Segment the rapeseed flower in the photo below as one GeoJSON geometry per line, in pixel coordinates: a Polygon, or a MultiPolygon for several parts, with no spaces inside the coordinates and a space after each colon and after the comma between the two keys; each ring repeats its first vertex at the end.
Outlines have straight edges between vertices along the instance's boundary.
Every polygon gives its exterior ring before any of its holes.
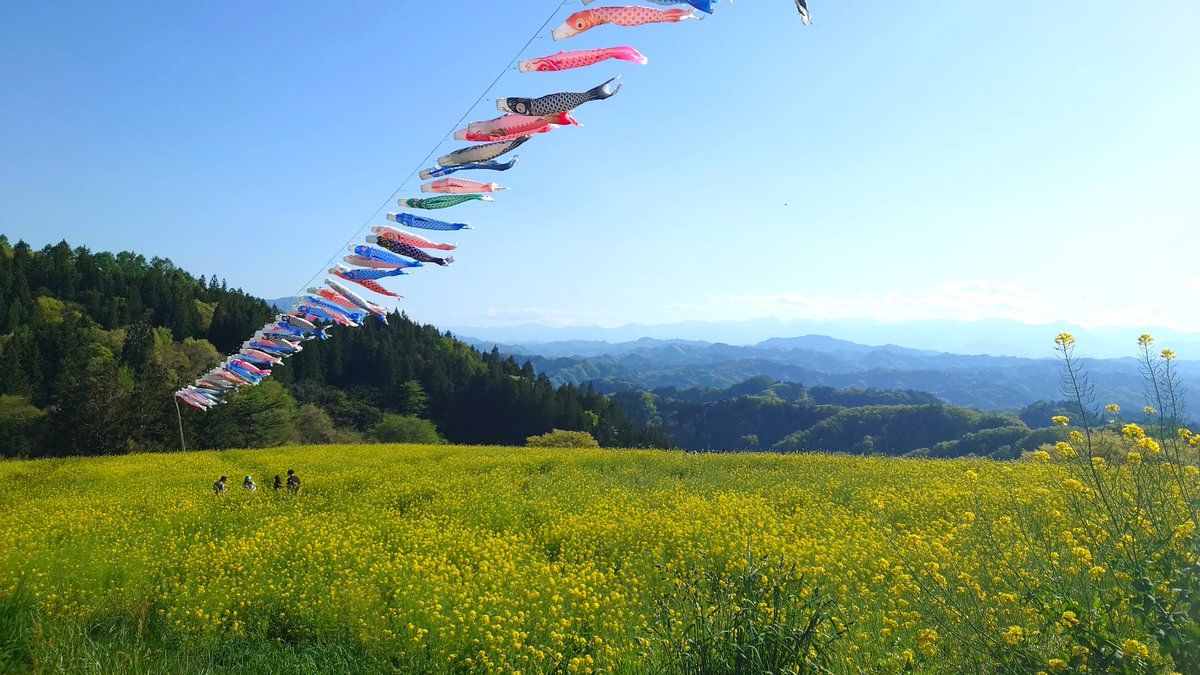
{"type": "Polygon", "coordinates": [[[1141,660],[1149,659],[1149,650],[1146,645],[1135,639],[1130,638],[1122,642],[1122,651],[1126,657],[1141,660]]]}
{"type": "Polygon", "coordinates": [[[1127,438],[1134,439],[1145,438],[1145,432],[1143,428],[1134,423],[1127,423],[1122,428],[1122,435],[1127,438]]]}
{"type": "Polygon", "coordinates": [[[1018,645],[1024,638],[1024,631],[1021,626],[1013,625],[1001,632],[1001,636],[1006,643],[1010,645],[1018,645]]]}

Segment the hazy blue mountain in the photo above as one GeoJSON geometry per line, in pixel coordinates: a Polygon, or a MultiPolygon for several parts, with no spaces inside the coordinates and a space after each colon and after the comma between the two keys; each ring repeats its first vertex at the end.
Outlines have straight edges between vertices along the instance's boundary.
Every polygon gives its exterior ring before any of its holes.
{"type": "Polygon", "coordinates": [[[1170,347],[1185,358],[1200,358],[1200,333],[1187,333],[1161,328],[1136,329],[1120,327],[1085,328],[1065,323],[1036,325],[998,319],[978,321],[917,321],[894,323],[865,320],[816,321],[784,321],[773,318],[735,322],[687,322],[659,325],[630,324],[614,328],[592,326],[555,328],[532,324],[512,327],[448,327],[455,335],[471,335],[480,341],[532,348],[530,352],[551,356],[593,356],[603,352],[587,345],[597,342],[620,344],[649,340],[718,343],[745,346],[779,342],[783,345],[829,351],[822,343],[853,343],[860,346],[898,346],[910,349],[959,354],[1007,356],[1038,358],[1053,356],[1053,339],[1059,332],[1068,331],[1077,338],[1081,355],[1096,358],[1116,358],[1135,355],[1137,335],[1147,332],[1155,336],[1159,344],[1170,347]],[[541,351],[547,343],[564,343],[578,344],[579,353],[549,352],[541,351]],[[790,345],[791,340],[809,341],[790,345]]]}
{"type": "Polygon", "coordinates": [[[283,298],[268,299],[264,299],[265,302],[274,309],[281,312],[286,312],[296,303],[297,299],[296,297],[281,297],[283,298]]]}
{"type": "MultiPolygon", "coordinates": [[[[602,390],[708,387],[725,388],[759,375],[782,381],[844,388],[911,389],[931,393],[952,404],[988,410],[1016,409],[1040,400],[1058,400],[1060,365],[1052,351],[1042,358],[956,354],[888,345],[878,347],[817,335],[770,339],[749,346],[688,340],[643,339],[615,344],[598,341],[574,340],[568,342],[512,345],[471,338],[461,339],[486,351],[495,346],[503,353],[529,360],[537,371],[546,374],[556,383],[594,383],[602,390]]],[[[1084,359],[1102,405],[1114,402],[1127,409],[1140,410],[1144,402],[1138,362],[1131,357],[1112,359],[1084,359]]],[[[1200,381],[1200,361],[1176,362],[1185,383],[1200,381]]]]}

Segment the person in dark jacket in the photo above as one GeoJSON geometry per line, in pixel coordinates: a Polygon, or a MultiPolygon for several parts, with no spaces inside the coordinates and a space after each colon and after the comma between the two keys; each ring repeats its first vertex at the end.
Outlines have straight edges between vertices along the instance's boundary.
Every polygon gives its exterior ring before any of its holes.
{"type": "Polygon", "coordinates": [[[225,494],[227,490],[226,486],[227,476],[221,476],[219,480],[213,484],[213,488],[216,495],[221,495],[225,494]]]}
{"type": "Polygon", "coordinates": [[[294,470],[290,469],[287,471],[288,477],[286,482],[288,490],[293,494],[298,493],[300,486],[300,479],[295,474],[294,470]]]}

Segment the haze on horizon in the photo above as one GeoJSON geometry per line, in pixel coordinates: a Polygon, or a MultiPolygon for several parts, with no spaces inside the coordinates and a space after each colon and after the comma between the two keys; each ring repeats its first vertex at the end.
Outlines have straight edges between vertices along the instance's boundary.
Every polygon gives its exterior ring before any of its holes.
{"type": "MultiPolygon", "coordinates": [[[[651,58],[648,67],[612,62],[564,74],[506,72],[491,92],[479,95],[556,4],[463,2],[372,4],[343,7],[305,1],[271,9],[221,1],[192,7],[133,2],[111,7],[8,3],[0,12],[0,232],[38,247],[65,239],[73,245],[167,257],[194,274],[215,274],[261,297],[287,296],[310,284],[364,227],[386,223],[377,209],[469,107],[468,121],[495,117],[494,97],[586,89],[620,72],[626,85],[617,97],[579,108],[580,129],[563,128],[525,145],[518,168],[491,178],[513,188],[491,203],[449,211],[477,228],[442,238],[460,244],[453,267],[423,270],[392,283],[410,316],[433,324],[486,326],[666,324],[681,321],[987,319],[1200,331],[1200,274],[1188,256],[1200,243],[1200,129],[1200,46],[1193,37],[1200,6],[1179,0],[1134,7],[1111,1],[1040,3],[1011,11],[976,3],[851,4],[812,0],[815,26],[802,27],[790,2],[724,3],[704,22],[627,29],[603,27],[561,44],[542,33],[521,57],[630,43],[651,58]]],[[[580,7],[569,3],[551,24],[580,7]]],[[[415,179],[400,196],[417,195],[415,179]]]]}

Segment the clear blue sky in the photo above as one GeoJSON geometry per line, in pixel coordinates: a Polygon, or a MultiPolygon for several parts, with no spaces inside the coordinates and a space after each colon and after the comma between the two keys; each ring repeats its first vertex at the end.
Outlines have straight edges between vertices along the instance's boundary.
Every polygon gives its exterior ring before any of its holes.
{"type": "MultiPolygon", "coordinates": [[[[578,109],[583,128],[563,128],[525,144],[516,170],[487,176],[513,188],[492,203],[441,211],[478,228],[442,238],[460,244],[456,264],[393,281],[410,316],[441,325],[664,323],[686,319],[796,318],[1000,318],[1200,329],[1200,271],[1195,262],[1200,236],[1200,3],[1184,0],[1139,3],[1071,0],[1012,4],[935,0],[900,3],[811,0],[815,26],[802,26],[790,0],[723,1],[705,21],[631,28],[607,26],[556,44],[545,29],[523,56],[627,44],[651,58],[647,67],[615,61],[565,73],[506,73],[468,118],[494,118],[494,97],[586,89],[619,72],[627,85],[616,97],[578,109]]],[[[215,274],[263,298],[289,295],[307,284],[363,225],[386,224],[377,209],[459,119],[558,3],[554,2],[167,2],[76,3],[17,1],[0,4],[0,232],[38,247],[64,239],[97,250],[131,250],[169,258],[195,274],[215,274]]],[[[550,26],[583,6],[569,1],[550,26]]]]}

